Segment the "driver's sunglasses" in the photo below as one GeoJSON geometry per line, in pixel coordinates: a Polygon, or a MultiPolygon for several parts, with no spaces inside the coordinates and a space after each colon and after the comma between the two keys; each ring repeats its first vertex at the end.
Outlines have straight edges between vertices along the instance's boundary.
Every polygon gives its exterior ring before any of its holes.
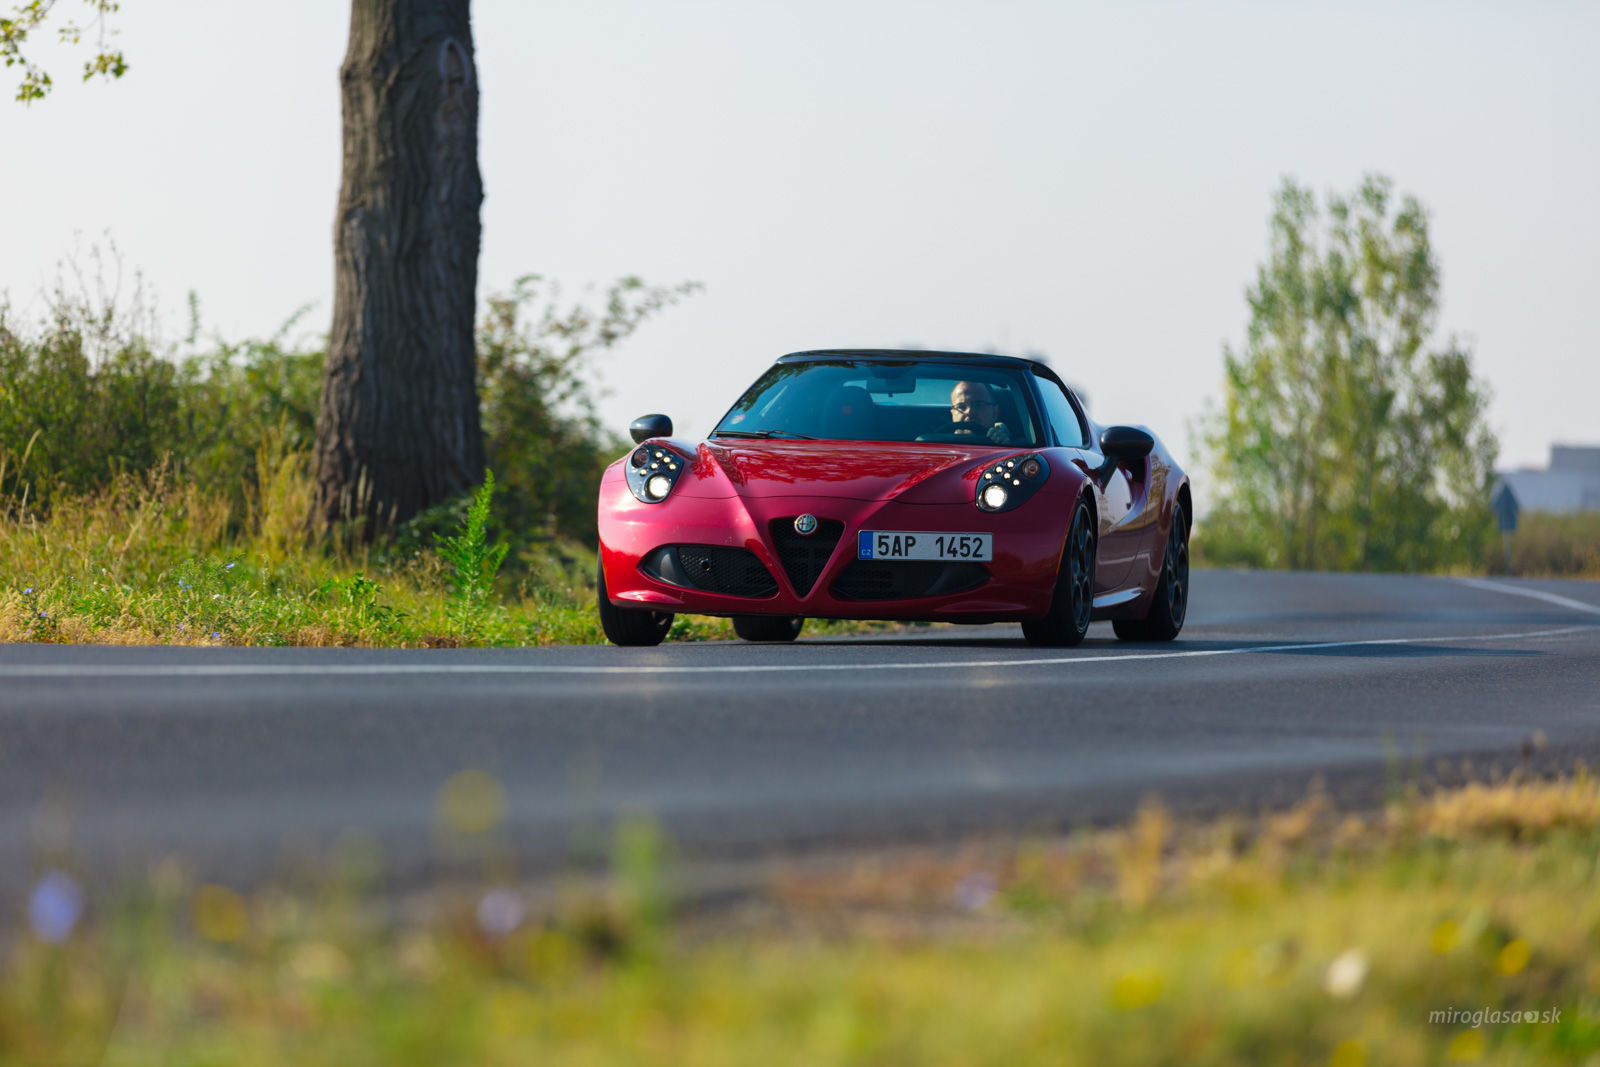
{"type": "Polygon", "coordinates": [[[995,401],[975,401],[958,404],[952,404],[952,410],[958,412],[970,414],[974,408],[985,407],[995,407],[995,401]]]}

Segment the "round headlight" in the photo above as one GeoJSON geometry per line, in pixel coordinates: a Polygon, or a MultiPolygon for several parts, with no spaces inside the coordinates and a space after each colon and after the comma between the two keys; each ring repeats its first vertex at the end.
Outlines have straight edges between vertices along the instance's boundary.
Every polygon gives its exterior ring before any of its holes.
{"type": "Polygon", "coordinates": [[[1021,468],[1021,472],[1024,478],[1031,478],[1035,477],[1040,473],[1041,465],[1039,461],[1035,458],[1030,458],[1023,463],[1021,468]]]}
{"type": "Polygon", "coordinates": [[[1007,491],[1002,485],[992,484],[984,487],[980,498],[985,507],[996,510],[1004,506],[1008,497],[1007,491]]]}
{"type": "Polygon", "coordinates": [[[658,474],[651,477],[645,483],[645,493],[653,500],[661,500],[667,495],[672,486],[672,482],[667,476],[658,474]]]}
{"type": "Polygon", "coordinates": [[[632,455],[630,460],[633,467],[641,469],[649,462],[649,454],[647,449],[643,448],[638,448],[632,455]]]}

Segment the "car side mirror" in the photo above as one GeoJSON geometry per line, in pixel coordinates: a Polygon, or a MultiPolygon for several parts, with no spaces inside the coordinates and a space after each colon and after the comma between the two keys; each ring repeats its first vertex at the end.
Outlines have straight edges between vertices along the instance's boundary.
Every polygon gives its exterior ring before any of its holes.
{"type": "Polygon", "coordinates": [[[1100,436],[1100,451],[1110,460],[1121,462],[1130,462],[1148,456],[1155,444],[1154,438],[1149,432],[1135,427],[1118,425],[1105,429],[1100,436]]]}
{"type": "Polygon", "coordinates": [[[642,443],[650,438],[671,436],[673,432],[673,421],[665,414],[647,414],[636,419],[630,424],[629,433],[635,443],[642,443]]]}

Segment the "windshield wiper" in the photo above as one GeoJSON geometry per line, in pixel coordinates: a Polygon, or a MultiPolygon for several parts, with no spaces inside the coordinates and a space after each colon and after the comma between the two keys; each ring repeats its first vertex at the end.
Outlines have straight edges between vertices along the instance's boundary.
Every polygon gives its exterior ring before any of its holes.
{"type": "Polygon", "coordinates": [[[776,438],[812,441],[818,438],[790,431],[775,429],[752,431],[718,429],[711,432],[713,436],[722,436],[755,439],[767,439],[776,438]]]}

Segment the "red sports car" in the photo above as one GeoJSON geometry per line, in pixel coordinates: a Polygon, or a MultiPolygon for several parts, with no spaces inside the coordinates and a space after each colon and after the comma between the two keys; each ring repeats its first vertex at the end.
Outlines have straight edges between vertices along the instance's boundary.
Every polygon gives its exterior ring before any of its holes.
{"type": "Polygon", "coordinates": [[[1188,537],[1193,511],[1188,478],[1152,433],[1134,426],[1098,427],[1066,385],[1043,363],[1002,356],[917,351],[825,350],[785,355],[754,383],[701,443],[678,439],[666,415],[644,416],[630,428],[638,447],[605,470],[599,492],[599,614],[607,638],[619,645],[657,645],[678,612],[730,616],[740,637],[755,641],[793,641],[806,617],[944,621],[958,623],[1020,622],[1030,644],[1079,644],[1093,619],[1109,619],[1123,640],[1171,640],[1184,624],[1189,583],[1188,537]]]}

